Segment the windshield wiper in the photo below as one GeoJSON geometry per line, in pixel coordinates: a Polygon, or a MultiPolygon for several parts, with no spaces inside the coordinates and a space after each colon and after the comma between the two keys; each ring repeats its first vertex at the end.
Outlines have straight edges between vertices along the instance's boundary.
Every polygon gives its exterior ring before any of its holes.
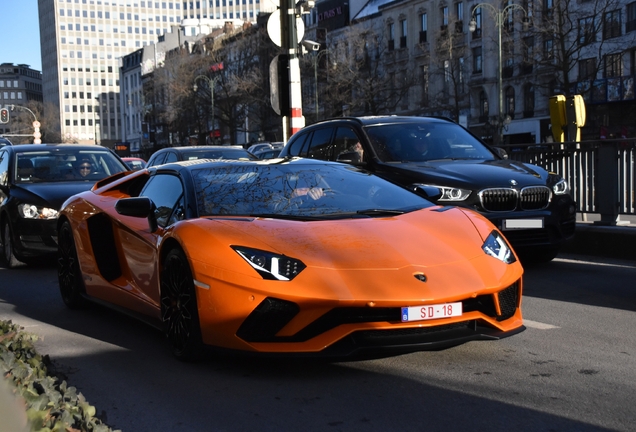
{"type": "Polygon", "coordinates": [[[325,220],[325,216],[319,216],[297,215],[286,214],[276,213],[257,213],[248,215],[251,217],[260,218],[283,219],[288,220],[307,221],[325,220]]]}
{"type": "Polygon", "coordinates": [[[355,214],[370,216],[387,216],[400,215],[405,213],[405,210],[385,209],[366,209],[364,210],[358,210],[355,214]]]}

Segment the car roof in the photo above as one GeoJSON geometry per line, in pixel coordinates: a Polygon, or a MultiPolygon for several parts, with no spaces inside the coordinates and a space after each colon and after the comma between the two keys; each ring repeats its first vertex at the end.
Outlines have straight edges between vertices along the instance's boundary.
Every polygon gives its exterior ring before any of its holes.
{"type": "Polygon", "coordinates": [[[188,151],[189,152],[195,150],[203,150],[201,151],[210,150],[220,150],[235,149],[246,150],[241,146],[235,146],[213,145],[207,145],[205,146],[192,146],[170,147],[164,148],[157,151],[156,153],[161,152],[171,151],[182,152],[188,151]]]}
{"type": "Polygon", "coordinates": [[[18,145],[12,145],[11,148],[15,151],[39,151],[55,149],[55,148],[60,149],[87,150],[108,151],[112,151],[107,147],[90,144],[85,145],[77,144],[20,144],[18,145]]]}
{"type": "Polygon", "coordinates": [[[234,165],[252,166],[255,165],[279,165],[283,164],[288,165],[313,165],[317,166],[332,165],[337,165],[350,168],[348,165],[340,163],[315,159],[295,157],[281,159],[264,159],[246,160],[224,159],[199,159],[187,161],[180,161],[154,166],[147,169],[150,171],[180,171],[184,169],[190,169],[211,168],[223,166],[234,165]]]}
{"type": "Polygon", "coordinates": [[[353,121],[358,123],[362,126],[381,124],[393,124],[419,122],[435,122],[444,123],[453,122],[451,119],[439,116],[427,116],[425,117],[417,116],[380,115],[382,116],[370,116],[348,117],[340,117],[323,120],[312,124],[311,126],[341,121],[353,121]]]}

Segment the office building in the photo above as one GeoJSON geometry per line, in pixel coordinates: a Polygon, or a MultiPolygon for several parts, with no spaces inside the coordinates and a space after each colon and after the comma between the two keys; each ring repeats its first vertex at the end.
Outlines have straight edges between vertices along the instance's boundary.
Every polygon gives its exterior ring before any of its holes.
{"type": "Polygon", "coordinates": [[[145,46],[155,43],[158,37],[171,31],[172,26],[181,24],[184,19],[190,20],[187,31],[196,32],[208,27],[213,27],[224,20],[242,19],[255,22],[259,12],[272,10],[276,7],[271,0],[227,0],[191,1],[87,0],[38,0],[43,76],[43,101],[59,105],[62,140],[81,143],[98,143],[109,146],[124,138],[119,91],[119,74],[120,58],[145,46]],[[205,25],[191,25],[194,19],[200,20],[205,25]]]}

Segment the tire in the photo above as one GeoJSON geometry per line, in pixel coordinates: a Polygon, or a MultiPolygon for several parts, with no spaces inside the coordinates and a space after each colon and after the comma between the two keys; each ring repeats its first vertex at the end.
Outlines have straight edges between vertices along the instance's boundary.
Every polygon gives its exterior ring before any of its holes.
{"type": "Polygon", "coordinates": [[[14,252],[12,241],[11,228],[9,222],[5,222],[5,223],[2,229],[3,239],[3,257],[7,267],[11,269],[25,265],[25,263],[18,259],[14,252]]]}
{"type": "Polygon", "coordinates": [[[58,282],[62,299],[66,306],[71,309],[79,309],[83,308],[88,304],[84,297],[85,291],[82,275],[79,264],[72,228],[69,222],[65,221],[61,226],[58,233],[58,253],[57,258],[58,278],[58,282]]]}
{"type": "Polygon", "coordinates": [[[200,355],[202,344],[195,289],[191,270],[187,259],[182,249],[173,249],[166,255],[161,273],[161,315],[165,334],[169,342],[172,353],[176,358],[183,361],[196,360],[200,355]]]}

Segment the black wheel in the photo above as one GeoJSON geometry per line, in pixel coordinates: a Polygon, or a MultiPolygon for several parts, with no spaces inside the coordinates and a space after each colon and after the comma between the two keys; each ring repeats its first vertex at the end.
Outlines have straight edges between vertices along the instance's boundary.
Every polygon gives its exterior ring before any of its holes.
{"type": "Polygon", "coordinates": [[[19,267],[24,265],[25,263],[18,259],[14,252],[12,241],[11,228],[8,222],[5,222],[2,230],[3,236],[3,254],[4,260],[8,268],[14,268],[19,267]]]}
{"type": "Polygon", "coordinates": [[[186,255],[179,249],[173,249],[166,256],[161,274],[161,311],[164,330],[170,344],[173,355],[180,360],[192,360],[197,358],[202,345],[195,290],[192,273],[186,255]]]}
{"type": "Polygon", "coordinates": [[[72,228],[69,222],[65,221],[61,226],[58,233],[58,254],[57,258],[58,278],[58,282],[62,299],[66,306],[72,309],[79,309],[85,307],[87,302],[83,296],[85,289],[77,255],[75,243],[73,236],[72,228]]]}

